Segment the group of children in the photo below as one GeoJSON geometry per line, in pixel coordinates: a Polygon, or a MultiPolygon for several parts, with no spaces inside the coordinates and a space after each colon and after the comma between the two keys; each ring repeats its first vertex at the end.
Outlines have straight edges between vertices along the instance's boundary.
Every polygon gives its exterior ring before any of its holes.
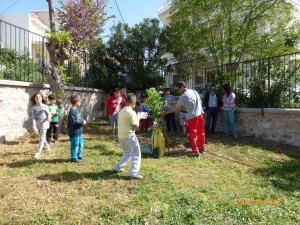
{"type": "MultiPolygon", "coordinates": [[[[121,88],[115,88],[113,94],[106,99],[104,111],[105,116],[109,118],[110,124],[112,131],[112,138],[116,138],[116,133],[118,121],[118,115],[121,109],[126,105],[125,101],[126,97],[126,86],[122,86],[121,88]]],[[[149,110],[146,103],[147,101],[147,95],[142,93],[140,103],[137,101],[133,111],[139,112],[143,112],[148,113],[148,117],[144,119],[141,119],[139,128],[141,132],[147,132],[150,126],[151,119],[150,115],[149,110]]],[[[171,93],[170,88],[165,88],[164,95],[162,99],[166,104],[164,111],[167,111],[171,109],[176,105],[176,101],[175,97],[171,93]]],[[[177,132],[175,116],[175,113],[172,113],[165,116],[165,120],[167,125],[167,132],[170,133],[172,132],[176,134],[177,132]]],[[[180,112],[180,126],[182,126],[183,135],[185,136],[185,128],[186,116],[187,112],[183,107],[180,112]]]]}
{"type": "MultiPolygon", "coordinates": [[[[33,157],[37,159],[41,157],[41,154],[44,147],[49,151],[51,150],[50,144],[51,140],[51,135],[55,143],[58,139],[59,125],[59,117],[60,111],[58,106],[56,103],[56,98],[52,93],[48,97],[48,102],[41,92],[39,92],[34,94],[31,98],[32,107],[31,110],[32,114],[33,128],[34,132],[39,133],[39,143],[37,151],[33,157]]],[[[80,115],[78,108],[81,103],[79,95],[71,95],[70,100],[72,106],[69,112],[67,129],[71,144],[70,145],[71,161],[75,162],[79,162],[82,158],[83,141],[82,134],[83,126],[86,122],[80,115]]]]}
{"type": "MultiPolygon", "coordinates": [[[[115,111],[111,110],[108,112],[106,108],[104,113],[108,114],[111,124],[115,125],[113,132],[115,132],[116,123],[119,118],[118,138],[123,150],[123,155],[120,160],[112,170],[116,172],[125,171],[124,167],[131,158],[131,166],[128,174],[130,178],[137,179],[143,179],[143,176],[138,174],[141,162],[141,154],[139,142],[135,134],[135,129],[139,127],[139,121],[148,118],[148,114],[145,112],[139,112],[137,113],[133,110],[136,106],[137,101],[135,95],[131,93],[119,99],[120,92],[115,89],[115,94],[112,98],[108,98],[106,102],[111,103],[110,105],[114,106],[115,111]],[[122,105],[123,105],[122,110],[115,112],[122,105]]],[[[33,105],[31,110],[32,112],[33,130],[39,134],[39,146],[34,158],[38,159],[41,155],[44,146],[47,150],[51,150],[49,143],[51,139],[51,133],[53,132],[54,141],[58,140],[58,126],[59,108],[55,103],[56,99],[54,95],[48,95],[49,103],[47,106],[46,100],[40,92],[33,95],[31,99],[33,105]]],[[[69,98],[72,105],[69,111],[68,117],[67,128],[68,134],[70,138],[70,153],[72,162],[79,162],[82,160],[83,146],[83,136],[82,138],[83,125],[87,123],[81,116],[78,109],[82,103],[79,95],[73,95],[69,98]]]]}

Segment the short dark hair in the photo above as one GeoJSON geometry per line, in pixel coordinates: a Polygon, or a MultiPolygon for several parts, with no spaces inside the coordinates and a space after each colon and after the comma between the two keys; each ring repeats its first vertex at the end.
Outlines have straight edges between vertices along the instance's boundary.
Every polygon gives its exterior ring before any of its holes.
{"type": "Polygon", "coordinates": [[[179,81],[178,83],[177,81],[176,87],[180,88],[183,87],[184,87],[185,89],[186,85],[184,81],[179,81]]]}
{"type": "Polygon", "coordinates": [[[119,88],[121,89],[126,88],[126,85],[123,85],[119,88]]]}
{"type": "Polygon", "coordinates": [[[164,88],[166,89],[163,91],[167,92],[165,91],[170,91],[170,88],[164,88]]]}
{"type": "Polygon", "coordinates": [[[56,100],[57,99],[55,95],[54,94],[50,94],[48,97],[48,100],[56,100]]]}
{"type": "Polygon", "coordinates": [[[212,87],[216,87],[216,85],[215,84],[211,84],[209,87],[210,90],[211,88],[212,87]]]}
{"type": "Polygon", "coordinates": [[[80,101],[80,96],[77,94],[75,94],[70,97],[70,101],[72,105],[76,104],[77,101],[80,101]]]}
{"type": "Polygon", "coordinates": [[[120,89],[119,88],[115,88],[114,91],[114,93],[119,93],[120,91],[120,89]]]}
{"type": "Polygon", "coordinates": [[[136,102],[136,95],[133,93],[129,93],[126,97],[126,103],[131,104],[135,102],[136,102]]]}

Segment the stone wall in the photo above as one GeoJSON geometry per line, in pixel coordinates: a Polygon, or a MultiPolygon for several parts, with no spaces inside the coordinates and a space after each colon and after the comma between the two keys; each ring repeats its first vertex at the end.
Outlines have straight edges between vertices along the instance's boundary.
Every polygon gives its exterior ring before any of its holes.
{"type": "MultiPolygon", "coordinates": [[[[262,109],[250,108],[239,108],[236,114],[237,132],[238,136],[253,136],[267,140],[271,140],[277,142],[289,144],[300,147],[300,109],[285,109],[265,108],[262,112],[262,109]]],[[[216,129],[217,132],[225,132],[225,124],[223,112],[221,111],[218,116],[218,119],[216,129]]]]}
{"type": "MultiPolygon", "coordinates": [[[[238,136],[254,136],[254,137],[277,142],[284,143],[300,147],[300,109],[290,109],[268,108],[263,109],[259,108],[239,108],[236,113],[237,133],[238,136]]],[[[216,132],[226,133],[223,111],[219,111],[218,118],[216,128],[216,132]]],[[[179,123],[179,113],[176,113],[176,119],[179,123]]],[[[176,96],[176,100],[178,100],[180,96],[176,96]]]]}
{"type": "MultiPolygon", "coordinates": [[[[0,80],[0,106],[1,110],[0,123],[0,143],[7,141],[12,141],[27,135],[32,132],[31,106],[30,97],[41,90],[46,97],[49,93],[49,85],[25,82],[2,80],[0,80]]],[[[68,111],[71,105],[68,98],[74,93],[81,95],[82,105],[80,108],[81,115],[88,121],[103,117],[102,116],[105,99],[109,96],[104,91],[88,88],[66,87],[64,102],[62,102],[61,114],[61,118],[68,113],[68,111]]]]}

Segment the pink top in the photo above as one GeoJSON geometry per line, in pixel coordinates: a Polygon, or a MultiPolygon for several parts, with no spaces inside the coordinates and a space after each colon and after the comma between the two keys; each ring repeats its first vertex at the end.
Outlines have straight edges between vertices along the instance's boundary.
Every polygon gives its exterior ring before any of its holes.
{"type": "Polygon", "coordinates": [[[226,93],[223,97],[223,110],[231,110],[235,108],[235,97],[236,97],[234,93],[230,93],[228,97],[227,97],[226,93]]]}

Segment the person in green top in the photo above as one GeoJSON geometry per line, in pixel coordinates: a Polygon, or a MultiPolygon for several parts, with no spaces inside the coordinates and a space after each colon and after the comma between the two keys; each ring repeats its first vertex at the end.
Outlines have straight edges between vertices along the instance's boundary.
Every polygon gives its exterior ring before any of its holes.
{"type": "Polygon", "coordinates": [[[53,135],[54,142],[58,140],[59,121],[59,119],[60,110],[56,102],[56,96],[52,94],[51,93],[48,97],[49,102],[48,107],[51,114],[51,121],[49,129],[48,128],[46,135],[48,144],[49,142],[50,144],[51,138],[52,133],[53,135]]]}

